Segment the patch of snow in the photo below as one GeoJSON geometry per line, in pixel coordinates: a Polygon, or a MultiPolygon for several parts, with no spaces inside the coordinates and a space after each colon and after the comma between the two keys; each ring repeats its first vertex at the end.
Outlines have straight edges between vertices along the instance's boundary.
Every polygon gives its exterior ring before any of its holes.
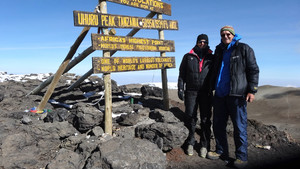
{"type": "MultiPolygon", "coordinates": [[[[148,85],[156,87],[162,88],[162,83],[160,82],[152,82],[148,83],[143,83],[143,85],[148,85]]],[[[168,82],[168,89],[177,89],[177,82],[168,82]]]]}
{"type": "Polygon", "coordinates": [[[13,80],[11,81],[26,82],[28,80],[32,80],[36,79],[41,81],[45,81],[50,75],[51,77],[50,73],[32,74],[16,75],[11,74],[7,74],[7,72],[1,71],[0,71],[0,82],[10,81],[13,80]]]}

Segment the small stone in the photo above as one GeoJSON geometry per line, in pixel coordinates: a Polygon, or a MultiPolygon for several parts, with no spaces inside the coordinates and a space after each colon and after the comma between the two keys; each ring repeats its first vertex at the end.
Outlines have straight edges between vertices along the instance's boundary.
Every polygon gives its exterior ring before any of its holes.
{"type": "Polygon", "coordinates": [[[23,116],[22,120],[20,121],[24,124],[28,124],[32,123],[32,119],[31,121],[30,117],[26,116],[23,116]]]}

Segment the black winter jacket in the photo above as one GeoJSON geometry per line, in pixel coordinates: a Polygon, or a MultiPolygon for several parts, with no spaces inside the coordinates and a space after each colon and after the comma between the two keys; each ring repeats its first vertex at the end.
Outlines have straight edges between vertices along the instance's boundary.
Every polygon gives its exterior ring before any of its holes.
{"type": "MultiPolygon", "coordinates": [[[[252,94],[256,93],[258,88],[259,72],[259,67],[258,67],[253,49],[245,43],[240,43],[238,40],[233,47],[233,50],[230,57],[230,77],[231,75],[230,84],[230,91],[229,96],[244,96],[248,93],[252,93],[252,94]]],[[[215,87],[218,74],[220,70],[223,58],[223,52],[225,48],[225,45],[221,43],[216,47],[215,54],[214,66],[212,72],[212,76],[211,83],[210,87],[215,87]]]]}
{"type": "Polygon", "coordinates": [[[208,92],[209,86],[209,80],[208,76],[209,76],[213,58],[212,52],[209,48],[208,50],[203,56],[204,59],[202,65],[202,70],[200,73],[200,59],[197,55],[197,54],[192,51],[184,55],[179,70],[178,85],[178,89],[180,90],[184,90],[184,85],[186,90],[196,91],[203,90],[207,90],[208,92]]]}

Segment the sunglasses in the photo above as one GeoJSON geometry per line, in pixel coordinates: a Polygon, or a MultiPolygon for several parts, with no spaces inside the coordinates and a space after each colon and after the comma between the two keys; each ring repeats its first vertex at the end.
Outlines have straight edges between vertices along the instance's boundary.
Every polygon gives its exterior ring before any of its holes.
{"type": "Polygon", "coordinates": [[[229,37],[231,34],[230,33],[224,34],[226,33],[222,34],[221,33],[221,37],[225,37],[225,36],[229,37]]]}
{"type": "Polygon", "coordinates": [[[207,44],[207,41],[198,41],[198,43],[203,43],[207,44]]]}

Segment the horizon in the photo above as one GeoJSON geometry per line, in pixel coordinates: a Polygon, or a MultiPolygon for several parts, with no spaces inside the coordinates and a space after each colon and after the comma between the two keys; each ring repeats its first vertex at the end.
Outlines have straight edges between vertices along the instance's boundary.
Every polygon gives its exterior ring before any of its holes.
{"type": "MultiPolygon", "coordinates": [[[[47,79],[51,76],[52,73],[40,73],[22,74],[7,74],[7,72],[3,71],[0,70],[0,83],[11,80],[15,81],[19,81],[26,82],[21,80],[26,77],[27,79],[34,80],[32,79],[40,80],[41,82],[47,79]]],[[[117,83],[118,86],[133,84],[152,85],[156,87],[162,88],[162,82],[152,82],[148,81],[150,82],[137,83],[133,83],[121,84],[117,83]]],[[[283,86],[277,85],[263,84],[265,85],[260,85],[257,87],[270,86],[279,87],[296,88],[300,88],[300,86],[283,86]]],[[[168,89],[177,89],[177,82],[168,82],[168,89]]],[[[74,76],[80,76],[80,75],[73,73],[68,73],[70,74],[74,74],[74,76]]],[[[114,80],[114,81],[116,80],[112,79],[110,80],[114,80]]]]}
{"type": "MultiPolygon", "coordinates": [[[[236,0],[226,1],[218,0],[202,2],[189,0],[185,1],[161,0],[171,5],[172,16],[163,15],[163,19],[178,21],[179,30],[164,30],[165,40],[175,40],[175,52],[166,52],[166,56],[175,56],[176,68],[167,70],[168,82],[177,82],[181,60],[184,54],[194,47],[196,39],[199,34],[204,33],[208,35],[210,47],[213,51],[220,42],[219,29],[225,25],[232,25],[237,33],[242,36],[241,42],[249,44],[254,50],[260,70],[259,86],[267,85],[280,86],[293,86],[300,87],[299,68],[300,64],[300,22],[298,18],[300,14],[300,1],[296,0],[278,1],[265,0],[243,1],[236,0]]],[[[9,26],[2,27],[2,32],[0,44],[0,71],[4,71],[10,74],[52,73],[56,72],[83,28],[74,25],[73,10],[92,12],[98,3],[98,0],[84,2],[80,0],[70,2],[55,0],[33,1],[14,1],[2,0],[0,4],[0,14],[7,17],[2,18],[2,22],[9,26]],[[19,11],[13,13],[10,11],[19,11]]],[[[161,82],[161,70],[146,70],[130,72],[111,73],[111,78],[119,84],[125,84],[153,82],[161,82]]],[[[109,2],[107,2],[107,8],[108,14],[115,14],[131,16],[145,17],[149,11],[109,2]]],[[[92,57],[102,57],[102,51],[95,51],[68,72],[82,76],[92,68],[92,57]]],[[[160,52],[146,52],[118,51],[114,56],[118,57],[151,56],[160,57],[160,52]]],[[[90,34],[98,32],[96,28],[91,28],[88,34],[74,55],[73,59],[91,45],[91,39],[90,34]]],[[[142,29],[134,37],[158,39],[158,30],[148,30],[142,29]]],[[[124,36],[131,30],[116,28],[117,36],[124,36]]],[[[101,77],[103,74],[93,74],[101,77]]]]}

